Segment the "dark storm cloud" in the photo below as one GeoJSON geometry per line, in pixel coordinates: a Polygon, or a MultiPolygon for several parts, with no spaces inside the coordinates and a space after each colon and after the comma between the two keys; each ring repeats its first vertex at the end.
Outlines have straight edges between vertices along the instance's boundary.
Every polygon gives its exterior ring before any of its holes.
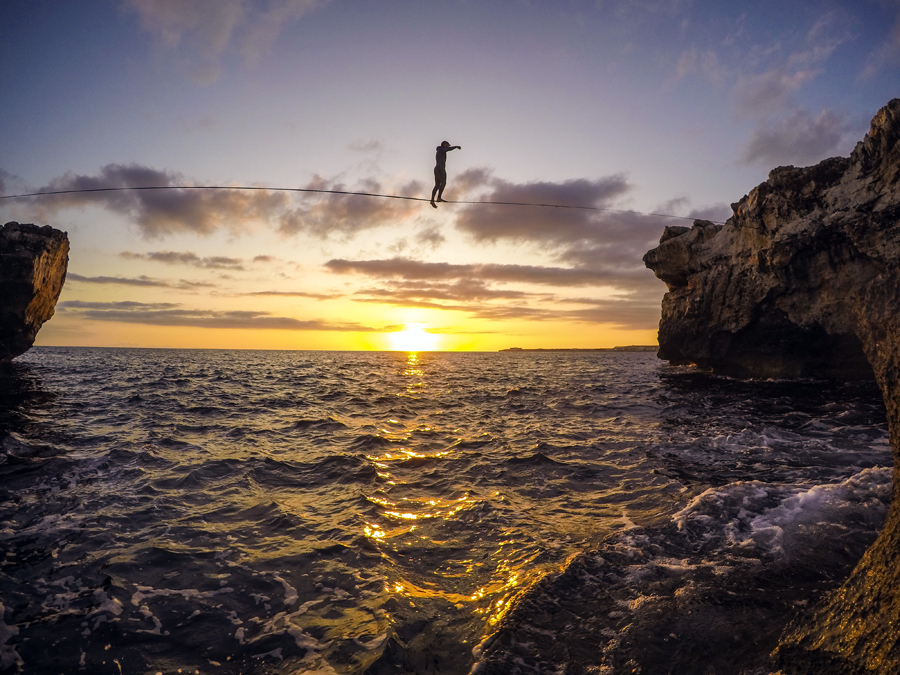
{"type": "Polygon", "coordinates": [[[68,301],[57,304],[65,312],[77,312],[80,317],[91,320],[159,326],[228,329],[270,329],[304,331],[379,332],[385,328],[374,328],[351,322],[339,323],[317,320],[301,320],[289,317],[273,316],[267,312],[253,311],[230,311],[183,309],[176,303],[101,302],[68,301]]]}
{"type": "Polygon", "coordinates": [[[134,253],[126,251],[118,254],[122,257],[129,259],[137,259],[163,263],[171,265],[186,265],[200,268],[211,269],[243,270],[243,259],[220,256],[202,257],[192,252],[179,252],[165,251],[142,253],[134,253]]]}

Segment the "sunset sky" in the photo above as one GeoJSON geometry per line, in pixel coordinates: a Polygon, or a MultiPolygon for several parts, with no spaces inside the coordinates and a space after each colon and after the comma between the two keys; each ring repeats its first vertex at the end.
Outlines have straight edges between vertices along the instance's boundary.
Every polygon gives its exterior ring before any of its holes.
{"type": "Polygon", "coordinates": [[[655,343],[663,285],[640,261],[667,225],[691,223],[648,213],[725,221],[735,203],[780,164],[806,165],[851,151],[880,107],[900,94],[900,0],[722,2],[695,0],[446,0],[3,0],[0,14],[0,195],[99,187],[215,185],[338,190],[430,197],[435,148],[443,139],[463,148],[449,153],[447,200],[553,203],[599,210],[473,204],[432,207],[424,201],[274,191],[181,190],[104,192],[0,201],[0,220],[51,225],[68,233],[71,245],[68,277],[55,315],[38,336],[37,344],[282,349],[391,349],[494,350],[507,347],[600,347],[655,343]]]}

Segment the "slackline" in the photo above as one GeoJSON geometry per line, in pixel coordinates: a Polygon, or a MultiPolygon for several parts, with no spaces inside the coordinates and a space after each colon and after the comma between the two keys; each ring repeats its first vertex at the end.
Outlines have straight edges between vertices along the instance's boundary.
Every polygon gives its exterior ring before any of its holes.
{"type": "MultiPolygon", "coordinates": [[[[155,190],[234,190],[311,193],[359,196],[414,201],[431,202],[429,198],[362,192],[306,188],[275,188],[259,186],[138,186],[134,187],[108,187],[38,192],[13,195],[0,195],[0,199],[12,199],[58,195],[122,191],[155,190]]],[[[694,221],[694,217],[657,213],[651,213],[629,210],[587,206],[541,203],[532,203],[497,201],[461,201],[445,200],[441,203],[471,205],[477,204],[586,210],[621,213],[688,220],[694,221]]],[[[718,224],[724,224],[718,221],[709,221],[718,224]]]]}

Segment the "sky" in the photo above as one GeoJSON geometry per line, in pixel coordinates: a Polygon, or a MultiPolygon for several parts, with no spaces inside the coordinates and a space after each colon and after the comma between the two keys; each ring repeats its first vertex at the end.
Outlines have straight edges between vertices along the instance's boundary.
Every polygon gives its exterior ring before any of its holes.
{"type": "Polygon", "coordinates": [[[2,0],[0,15],[0,195],[113,187],[173,186],[165,190],[98,192],[0,200],[0,222],[48,224],[68,233],[71,246],[67,279],[54,316],[39,332],[37,345],[330,350],[495,350],[504,348],[591,348],[655,344],[664,286],[641,262],[668,225],[690,225],[693,217],[725,222],[734,204],[781,165],[805,166],[852,151],[878,110],[900,92],[900,0],[593,0],[68,0],[2,0]],[[279,190],[300,188],[430,198],[436,147],[444,140],[462,147],[447,154],[447,203],[279,190]],[[583,209],[449,202],[453,201],[539,203],[583,209]],[[198,186],[267,188],[251,190],[201,190],[198,186]]]}

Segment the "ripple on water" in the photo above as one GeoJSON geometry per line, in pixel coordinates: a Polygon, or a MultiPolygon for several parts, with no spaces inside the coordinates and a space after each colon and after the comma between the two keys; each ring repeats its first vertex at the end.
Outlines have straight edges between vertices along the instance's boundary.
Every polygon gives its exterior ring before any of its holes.
{"type": "MultiPolygon", "coordinates": [[[[839,536],[848,527],[860,535],[843,548],[855,552],[883,517],[890,453],[877,391],[818,383],[741,383],[662,368],[651,354],[426,354],[67,349],[34,349],[0,374],[0,600],[0,671],[95,672],[345,673],[468,672],[476,659],[492,672],[514,672],[523,658],[572,670],[597,666],[596,650],[626,663],[642,645],[663,654],[654,616],[691,623],[661,597],[679,597],[713,623],[734,620],[701,598],[741,590],[738,571],[801,561],[804,569],[838,569],[845,563],[806,543],[839,536]],[[553,606],[585,619],[572,629],[553,620],[553,606]],[[635,627],[615,648],[607,631],[620,631],[635,627]]],[[[783,606],[755,615],[758,622],[782,616],[783,606]]]]}

